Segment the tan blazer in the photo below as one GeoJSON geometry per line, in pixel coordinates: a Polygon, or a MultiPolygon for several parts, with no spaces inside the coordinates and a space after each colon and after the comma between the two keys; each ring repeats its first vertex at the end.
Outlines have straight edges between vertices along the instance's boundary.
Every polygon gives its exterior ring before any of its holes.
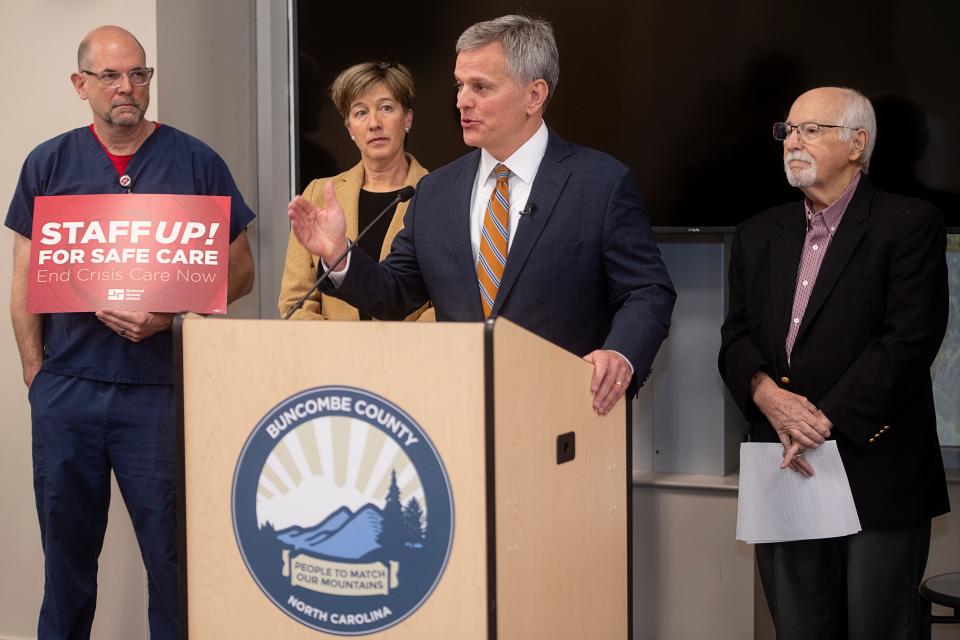
{"type": "MultiPolygon", "coordinates": [[[[282,317],[316,281],[319,258],[309,253],[290,231],[278,306],[282,317]]],[[[333,181],[335,194],[344,211],[348,238],[355,239],[358,233],[358,201],[364,178],[363,162],[332,178],[313,179],[302,194],[304,198],[318,207],[324,206],[324,186],[329,179],[333,181]]],[[[315,292],[291,318],[299,320],[359,320],[357,309],[338,299],[315,292]]],[[[393,239],[402,228],[408,202],[398,205],[385,237],[380,256],[381,260],[388,255],[393,239]]],[[[405,154],[409,163],[406,185],[415,186],[427,172],[411,154],[405,154]]],[[[408,316],[407,320],[435,320],[435,313],[429,304],[408,316]]]]}

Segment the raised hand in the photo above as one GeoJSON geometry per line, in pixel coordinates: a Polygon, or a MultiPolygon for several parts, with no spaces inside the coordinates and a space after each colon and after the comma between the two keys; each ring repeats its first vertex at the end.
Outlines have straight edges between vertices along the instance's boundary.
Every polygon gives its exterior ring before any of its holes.
{"type": "Polygon", "coordinates": [[[292,229],[299,242],[311,253],[320,257],[329,265],[347,248],[346,225],[343,210],[336,198],[332,181],[328,181],[324,188],[325,206],[321,208],[315,206],[301,196],[297,196],[288,204],[288,214],[292,229]]]}

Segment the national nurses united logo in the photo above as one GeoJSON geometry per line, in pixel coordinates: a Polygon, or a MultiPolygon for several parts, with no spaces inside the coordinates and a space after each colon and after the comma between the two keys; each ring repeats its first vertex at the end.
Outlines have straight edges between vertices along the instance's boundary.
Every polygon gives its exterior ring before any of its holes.
{"type": "Polygon", "coordinates": [[[279,403],[258,423],[243,448],[235,472],[232,501],[235,536],[248,569],[264,593],[289,616],[314,629],[341,635],[363,635],[386,629],[413,613],[431,595],[447,563],[453,536],[453,502],[444,466],[427,435],[407,413],[386,399],[360,389],[330,386],[306,390],[279,403]]]}

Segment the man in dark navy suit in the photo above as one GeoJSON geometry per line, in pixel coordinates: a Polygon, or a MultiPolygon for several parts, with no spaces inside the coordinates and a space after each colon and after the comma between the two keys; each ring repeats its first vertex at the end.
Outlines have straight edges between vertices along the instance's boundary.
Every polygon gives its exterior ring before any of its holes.
{"type": "MultiPolygon", "coordinates": [[[[605,415],[630,385],[634,372],[642,383],[667,332],[675,296],[632,175],[624,165],[605,154],[564,141],[546,126],[542,116],[559,77],[558,53],[552,28],[546,21],[522,16],[506,16],[471,26],[458,38],[455,76],[464,142],[478,149],[428,175],[421,181],[389,256],[379,264],[356,251],[334,276],[332,293],[379,319],[400,319],[431,299],[439,321],[477,321],[501,315],[593,363],[593,408],[605,415]]],[[[305,246],[329,264],[348,247],[342,210],[329,189],[326,209],[318,209],[299,197],[290,202],[289,213],[295,233],[305,246]]]]}
{"type": "Polygon", "coordinates": [[[928,203],[874,189],[866,175],[876,134],[876,122],[870,101],[855,90],[828,87],[811,90],[796,99],[785,122],[774,124],[774,138],[783,141],[784,167],[789,183],[802,191],[806,199],[763,212],[738,227],[731,252],[729,314],[723,326],[719,363],[722,376],[749,422],[751,439],[783,443],[783,468],[809,476],[816,472],[802,451],[835,438],[863,530],[849,537],[756,544],[757,564],[779,639],[913,639],[925,632],[924,611],[918,592],[929,549],[931,518],[949,511],[944,469],[938,442],[930,369],[945,333],[948,302],[944,221],[939,211],[928,203]]]}

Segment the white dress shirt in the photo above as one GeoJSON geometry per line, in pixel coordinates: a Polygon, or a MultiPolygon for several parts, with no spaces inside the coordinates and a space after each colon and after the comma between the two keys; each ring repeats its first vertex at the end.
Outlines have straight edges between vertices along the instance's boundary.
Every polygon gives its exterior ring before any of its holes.
{"type": "MultiPolygon", "coordinates": [[[[542,120],[541,125],[535,133],[509,157],[502,162],[510,171],[509,182],[509,219],[508,258],[509,262],[509,248],[512,244],[521,216],[520,212],[526,207],[533,183],[546,150],[548,141],[548,129],[542,120]]],[[[471,200],[470,221],[471,244],[474,264],[477,260],[482,226],[487,206],[496,184],[494,170],[501,162],[495,158],[485,149],[481,149],[481,158],[474,184],[471,200]]]]}

